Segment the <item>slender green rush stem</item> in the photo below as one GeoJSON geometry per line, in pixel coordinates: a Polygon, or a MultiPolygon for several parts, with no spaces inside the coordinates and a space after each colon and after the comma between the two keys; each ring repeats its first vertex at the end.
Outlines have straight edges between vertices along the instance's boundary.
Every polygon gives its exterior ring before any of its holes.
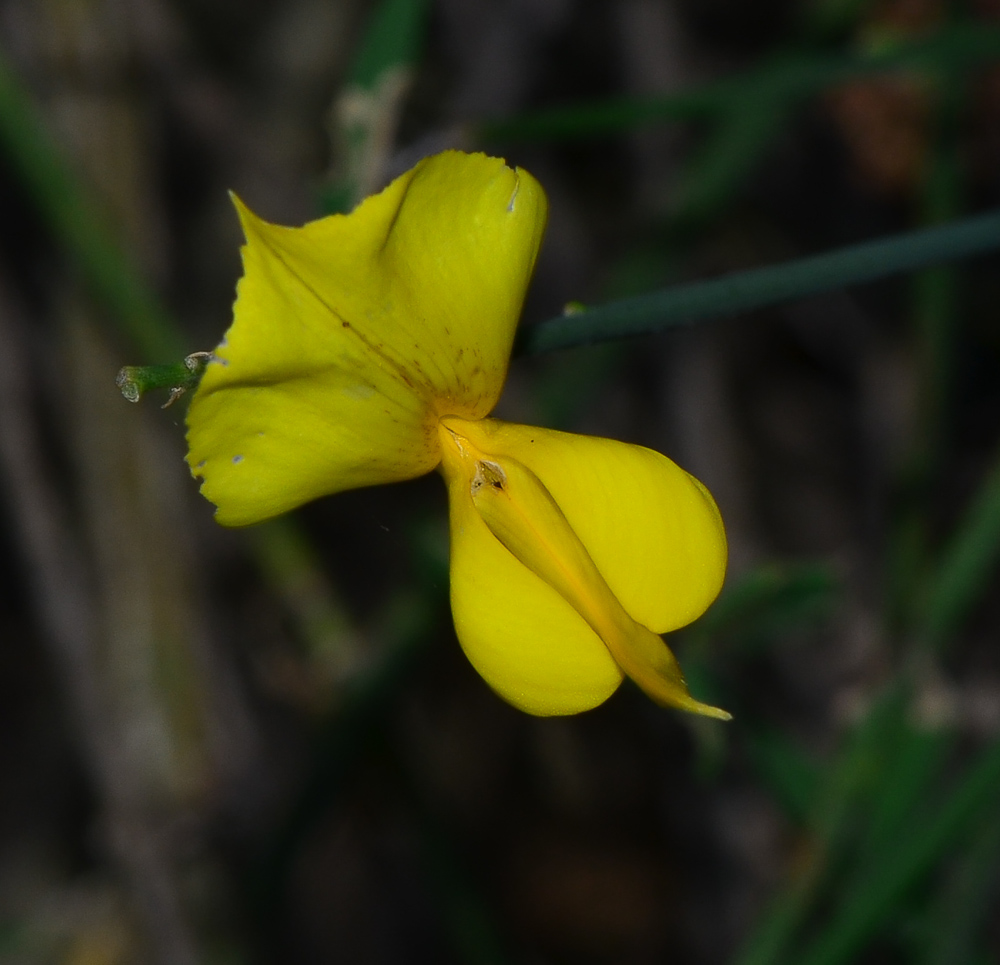
{"type": "Polygon", "coordinates": [[[0,144],[17,171],[57,240],[70,254],[91,291],[113,312],[121,329],[142,354],[150,358],[177,357],[184,354],[182,343],[156,294],[145,284],[139,271],[116,242],[99,206],[79,182],[53,142],[27,92],[5,61],[0,56],[0,144]]]}
{"type": "MultiPolygon", "coordinates": [[[[920,627],[918,611],[926,597],[924,586],[931,564],[932,531],[930,505],[945,466],[956,365],[956,342],[961,324],[961,275],[954,266],[938,266],[915,273],[910,283],[912,295],[912,339],[915,352],[915,427],[900,464],[894,468],[893,517],[886,549],[886,598],[887,626],[894,637],[920,627]]],[[[963,213],[964,182],[961,129],[967,87],[958,77],[932,77],[935,108],[933,121],[934,143],[923,162],[924,174],[919,199],[920,215],[924,226],[951,224],[963,213]]]]}
{"type": "Polygon", "coordinates": [[[760,90],[754,96],[734,97],[730,108],[720,119],[711,135],[686,164],[676,186],[677,206],[671,213],[672,230],[676,233],[704,223],[726,209],[738,189],[757,168],[763,157],[788,120],[789,106],[786,98],[775,92],[760,90]]]}
{"type": "Polygon", "coordinates": [[[743,98],[798,101],[835,85],[855,78],[902,71],[967,70],[1000,57],[1000,32],[978,23],[965,23],[941,30],[928,40],[887,46],[873,52],[819,55],[813,50],[779,54],[757,69],[707,85],[659,97],[618,99],[549,109],[513,117],[488,119],[473,128],[472,135],[480,144],[501,141],[553,141],[584,137],[604,136],[664,121],[688,121],[715,117],[729,111],[743,98]]]}
{"type": "MultiPolygon", "coordinates": [[[[135,263],[128,257],[108,227],[100,209],[46,130],[44,121],[21,82],[0,55],[0,145],[16,171],[21,185],[76,271],[106,311],[102,317],[146,359],[180,358],[185,355],[184,337],[154,291],[144,281],[135,263]]],[[[268,581],[298,620],[298,630],[313,653],[324,653],[348,637],[343,629],[347,617],[314,554],[292,518],[275,519],[255,528],[253,548],[268,581]]],[[[151,388],[175,388],[195,385],[203,369],[198,352],[175,364],[125,367],[118,383],[126,398],[136,399],[151,388]]]]}
{"type": "Polygon", "coordinates": [[[656,332],[714,316],[730,315],[818,293],[851,286],[919,268],[959,260],[1000,248],[1000,210],[943,225],[841,248],[827,253],[703,281],[686,284],[613,302],[578,313],[553,319],[521,331],[518,349],[523,354],[536,354],[600,341],[656,332]]]}
{"type": "Polygon", "coordinates": [[[924,925],[910,961],[917,965],[964,965],[977,960],[975,953],[978,942],[985,936],[991,913],[995,914],[995,898],[1000,880],[997,869],[1000,865],[1000,815],[987,811],[964,846],[958,859],[948,870],[944,885],[923,919],[924,925]]]}
{"type": "Polygon", "coordinates": [[[931,648],[941,648],[978,601],[982,599],[990,585],[1000,553],[1000,457],[994,463],[956,527],[951,539],[944,548],[915,621],[918,641],[931,648]]]}
{"type": "Polygon", "coordinates": [[[797,965],[847,965],[856,961],[866,941],[874,934],[904,897],[948,850],[968,826],[991,805],[1000,786],[1000,743],[995,743],[985,749],[969,767],[953,791],[931,817],[913,825],[907,834],[901,836],[895,853],[874,868],[864,887],[845,894],[829,925],[811,948],[796,957],[797,965]]]}
{"type": "Polygon", "coordinates": [[[778,894],[733,961],[737,965],[781,965],[798,961],[792,954],[799,933],[826,889],[835,866],[844,862],[854,816],[868,794],[881,762],[879,751],[886,734],[893,728],[907,702],[908,692],[901,678],[896,678],[878,697],[868,714],[858,725],[837,758],[822,774],[822,785],[817,790],[810,817],[812,847],[808,862],[778,894]]]}

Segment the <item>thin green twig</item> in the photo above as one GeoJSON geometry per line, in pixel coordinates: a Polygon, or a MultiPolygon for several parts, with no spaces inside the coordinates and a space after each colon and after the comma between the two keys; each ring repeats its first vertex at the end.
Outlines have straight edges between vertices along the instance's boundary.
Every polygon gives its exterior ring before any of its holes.
{"type": "Polygon", "coordinates": [[[983,482],[979,491],[956,528],[951,540],[945,547],[915,621],[915,631],[919,640],[928,647],[937,648],[945,644],[952,633],[986,591],[1000,556],[1000,457],[998,457],[983,482]]]}
{"type": "Polygon", "coordinates": [[[977,23],[964,23],[943,30],[927,40],[881,47],[877,51],[827,55],[806,51],[778,55],[758,69],[694,89],[660,97],[620,99],[551,109],[513,117],[482,120],[471,132],[478,142],[555,140],[608,135],[666,121],[687,121],[714,118],[731,110],[734,104],[749,98],[800,100],[846,81],[868,76],[905,71],[967,71],[1000,57],[1000,30],[977,23]]]}
{"type": "Polygon", "coordinates": [[[927,820],[915,823],[899,836],[896,848],[874,867],[864,886],[846,893],[829,926],[808,951],[797,958],[799,965],[847,965],[855,960],[862,947],[914,885],[946,852],[952,844],[994,799],[1000,784],[1000,742],[986,749],[965,775],[937,813],[927,820]]]}
{"type": "Polygon", "coordinates": [[[0,55],[0,143],[56,239],[70,255],[87,286],[112,312],[120,328],[148,361],[180,357],[186,354],[178,334],[156,294],[144,282],[141,274],[116,241],[97,203],[82,186],[62,157],[20,81],[0,55]]]}
{"type": "Polygon", "coordinates": [[[897,726],[908,698],[908,689],[898,677],[883,690],[863,720],[859,722],[835,761],[823,771],[809,815],[810,836],[808,858],[795,875],[775,897],[735,959],[736,965],[777,965],[798,960],[790,956],[799,934],[826,888],[836,866],[843,863],[853,817],[869,794],[873,778],[877,775],[881,764],[880,750],[887,734],[897,726]]]}
{"type": "Polygon", "coordinates": [[[596,342],[652,333],[716,316],[731,315],[819,293],[855,285],[929,266],[951,262],[1000,249],[1000,210],[941,226],[900,234],[777,265],[732,274],[720,278],[680,285],[639,296],[623,299],[577,313],[556,318],[522,330],[519,341],[519,352],[534,354],[596,342]]]}
{"type": "Polygon", "coordinates": [[[1000,816],[988,811],[966,844],[924,920],[926,924],[919,937],[919,944],[911,961],[924,965],[965,965],[978,960],[975,956],[977,940],[985,931],[990,918],[1000,875],[1000,816]]]}
{"type": "MultiPolygon", "coordinates": [[[[136,264],[125,253],[102,216],[101,209],[46,130],[40,114],[23,85],[0,56],[0,140],[27,193],[77,273],[106,310],[106,320],[149,361],[186,357],[182,334],[156,293],[145,283],[136,264]]],[[[339,600],[323,574],[307,541],[299,533],[293,517],[271,520],[254,530],[253,550],[274,590],[299,619],[299,630],[314,654],[329,649],[328,629],[344,627],[346,619],[339,600]]],[[[171,387],[195,384],[199,366],[182,363],[127,368],[119,383],[128,398],[156,385],[171,387]]]]}

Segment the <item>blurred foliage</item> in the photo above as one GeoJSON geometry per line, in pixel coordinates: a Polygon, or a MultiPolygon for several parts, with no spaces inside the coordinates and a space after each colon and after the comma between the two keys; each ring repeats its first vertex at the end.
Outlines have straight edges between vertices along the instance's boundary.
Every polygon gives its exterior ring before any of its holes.
{"type": "Polygon", "coordinates": [[[1000,28],[994,3],[837,0],[760,8],[767,29],[743,31],[737,2],[457,3],[136,4],[58,5],[6,0],[0,21],[0,120],[7,210],[0,298],[8,586],[3,612],[4,716],[13,750],[0,762],[11,800],[0,817],[0,962],[493,962],[983,963],[1000,960],[1000,740],[995,583],[1000,541],[996,306],[999,215],[1000,28]],[[420,155],[449,145],[505,151],[552,191],[553,224],[527,321],[506,412],[632,439],[673,453],[718,494],[733,539],[734,571],[723,596],[679,641],[693,691],[734,711],[729,729],[665,716],[627,688],[606,707],[573,721],[531,721],[500,705],[459,660],[449,626],[442,506],[426,486],[344,497],[238,537],[214,531],[206,508],[171,487],[159,412],[135,412],[136,428],[94,407],[122,362],[174,360],[219,338],[237,239],[205,197],[229,186],[294,220],[349,207],[420,155]],[[161,233],[170,271],[133,240],[161,233]],[[542,353],[626,335],[644,338],[556,356],[542,353]],[[745,314],[651,339],[667,326],[745,314]],[[573,298],[598,307],[558,314],[573,298]],[[915,271],[905,285],[875,280],[915,271]]]}

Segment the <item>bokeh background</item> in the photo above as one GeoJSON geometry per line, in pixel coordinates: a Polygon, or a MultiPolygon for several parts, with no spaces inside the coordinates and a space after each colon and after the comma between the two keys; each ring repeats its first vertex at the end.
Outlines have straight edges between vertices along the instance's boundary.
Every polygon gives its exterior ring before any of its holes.
{"type": "Polygon", "coordinates": [[[184,402],[127,404],[113,383],[120,365],[171,361],[214,346],[229,323],[240,239],[227,188],[271,221],[294,224],[350,205],[422,156],[447,147],[488,150],[530,170],[548,190],[552,220],[522,324],[558,316],[569,301],[591,304],[960,218],[1000,203],[1000,6],[988,0],[1,0],[0,12],[0,961],[5,965],[245,964],[718,965],[983,964],[1000,962],[1000,611],[993,564],[1000,544],[1000,260],[989,256],[634,339],[515,359],[501,409],[507,418],[626,439],[662,450],[706,482],[719,500],[732,544],[727,589],[705,619],[671,638],[696,693],[733,711],[729,726],[658,709],[628,683],[600,709],[571,719],[532,719],[502,704],[464,661],[449,621],[445,492],[437,477],[325,499],[280,522],[238,532],[219,529],[183,463],[184,402]]]}

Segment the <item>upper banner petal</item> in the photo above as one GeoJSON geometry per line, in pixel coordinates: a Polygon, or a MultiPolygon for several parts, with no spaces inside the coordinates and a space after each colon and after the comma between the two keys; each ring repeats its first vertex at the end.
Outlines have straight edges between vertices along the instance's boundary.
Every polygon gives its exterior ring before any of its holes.
{"type": "Polygon", "coordinates": [[[440,457],[435,422],[440,414],[484,415],[496,404],[505,376],[513,335],[544,227],[546,199],[533,177],[486,156],[449,152],[425,160],[348,215],[336,215],[294,229],[267,224],[237,202],[247,240],[233,323],[195,393],[188,416],[189,465],[203,479],[202,492],[218,506],[218,521],[231,525],[254,522],[326,494],[353,487],[410,478],[433,469],[440,457]]]}

